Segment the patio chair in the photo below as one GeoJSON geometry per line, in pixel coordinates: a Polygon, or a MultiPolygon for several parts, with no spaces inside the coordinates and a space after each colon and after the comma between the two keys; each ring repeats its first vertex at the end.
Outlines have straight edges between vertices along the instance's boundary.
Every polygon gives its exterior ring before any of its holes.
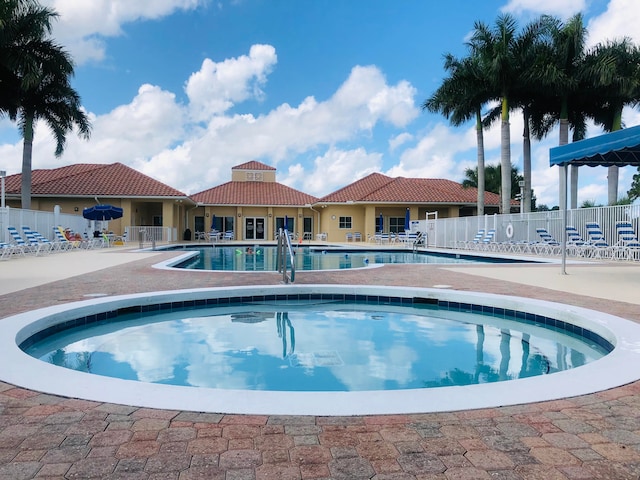
{"type": "Polygon", "coordinates": [[[582,237],[575,226],[567,226],[566,229],[567,238],[566,247],[567,254],[570,254],[576,256],[585,257],[590,255],[591,247],[582,237]]]}
{"type": "Polygon", "coordinates": [[[587,231],[587,241],[591,248],[591,258],[607,258],[612,256],[613,249],[606,240],[599,224],[595,222],[589,222],[585,224],[587,231]]]}
{"type": "Polygon", "coordinates": [[[235,238],[235,236],[234,231],[227,231],[224,233],[223,240],[228,241],[234,240],[235,238]]]}
{"type": "Polygon", "coordinates": [[[351,232],[347,232],[349,233],[346,233],[346,242],[350,242],[353,241],[353,234],[351,232]]]}
{"type": "Polygon", "coordinates": [[[50,253],[54,250],[54,246],[52,242],[47,239],[27,226],[22,226],[23,233],[26,238],[28,243],[36,249],[36,253],[50,253]]]}
{"type": "Polygon", "coordinates": [[[480,229],[473,238],[472,240],[468,241],[461,241],[460,244],[461,248],[470,249],[474,249],[478,247],[481,243],[485,235],[485,231],[484,229],[480,229]]]}
{"type": "Polygon", "coordinates": [[[354,242],[361,242],[362,240],[362,236],[361,232],[355,232],[353,238],[354,242]]]}
{"type": "Polygon", "coordinates": [[[7,228],[10,235],[12,239],[12,244],[15,250],[23,255],[27,253],[37,253],[35,248],[24,240],[16,228],[12,226],[8,226],[7,228]]]}
{"type": "Polygon", "coordinates": [[[496,247],[495,236],[496,232],[495,229],[489,229],[483,237],[478,246],[480,250],[488,251],[493,249],[496,247]]]}
{"type": "Polygon", "coordinates": [[[537,228],[536,231],[542,242],[533,245],[534,252],[538,254],[550,255],[559,254],[560,252],[560,243],[544,228],[537,228]]]}
{"type": "Polygon", "coordinates": [[[82,242],[78,240],[71,241],[66,238],[63,228],[60,226],[54,226],[53,229],[56,240],[62,247],[60,248],[68,250],[75,248],[80,248],[82,242]]]}
{"type": "Polygon", "coordinates": [[[6,259],[11,258],[12,255],[17,251],[14,245],[3,242],[0,242],[0,259],[6,259]]]}
{"type": "Polygon", "coordinates": [[[615,254],[620,258],[631,260],[634,260],[640,258],[640,242],[637,237],[632,224],[628,222],[616,222],[616,230],[618,238],[618,242],[615,246],[615,254]]]}

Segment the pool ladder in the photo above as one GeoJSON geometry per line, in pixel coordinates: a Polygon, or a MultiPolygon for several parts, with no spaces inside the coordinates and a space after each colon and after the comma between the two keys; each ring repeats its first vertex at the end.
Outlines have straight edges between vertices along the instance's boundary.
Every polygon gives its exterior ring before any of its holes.
{"type": "Polygon", "coordinates": [[[295,282],[295,261],[293,247],[292,247],[290,234],[287,229],[280,228],[277,235],[277,246],[276,263],[279,274],[280,272],[283,276],[283,282],[286,284],[295,282]],[[287,273],[287,266],[289,262],[289,273],[287,273]]]}

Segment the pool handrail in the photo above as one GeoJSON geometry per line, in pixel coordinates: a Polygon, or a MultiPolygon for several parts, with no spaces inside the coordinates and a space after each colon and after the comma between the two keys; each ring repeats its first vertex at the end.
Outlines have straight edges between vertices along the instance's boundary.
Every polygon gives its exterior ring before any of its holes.
{"type": "Polygon", "coordinates": [[[294,283],[295,279],[295,269],[294,254],[289,233],[287,229],[280,228],[278,232],[277,254],[276,263],[279,272],[283,273],[283,280],[285,284],[290,283],[294,283]],[[287,275],[287,253],[290,260],[290,276],[287,275]]]}

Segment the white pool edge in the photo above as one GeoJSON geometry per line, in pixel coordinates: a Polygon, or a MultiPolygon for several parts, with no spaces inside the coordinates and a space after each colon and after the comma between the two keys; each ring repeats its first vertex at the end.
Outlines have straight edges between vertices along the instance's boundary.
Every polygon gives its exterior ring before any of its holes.
{"type": "Polygon", "coordinates": [[[629,367],[640,364],[640,325],[613,315],[568,305],[526,298],[450,290],[421,288],[350,285],[278,285],[271,286],[231,287],[167,291],[98,298],[85,301],[53,306],[12,316],[2,320],[3,334],[0,338],[0,380],[30,390],[67,397],[150,408],[236,414],[343,416],[360,415],[424,413],[496,407],[559,399],[592,393],[628,384],[640,378],[640,371],[629,367]],[[506,309],[536,313],[590,329],[615,345],[614,351],[600,360],[578,368],[549,375],[481,385],[386,391],[336,392],[286,392],[218,389],[154,384],[93,375],[51,365],[31,357],[18,348],[18,344],[35,333],[62,321],[133,305],[152,305],[160,303],[219,297],[283,294],[336,293],[346,294],[435,298],[444,301],[494,306],[506,309]]]}

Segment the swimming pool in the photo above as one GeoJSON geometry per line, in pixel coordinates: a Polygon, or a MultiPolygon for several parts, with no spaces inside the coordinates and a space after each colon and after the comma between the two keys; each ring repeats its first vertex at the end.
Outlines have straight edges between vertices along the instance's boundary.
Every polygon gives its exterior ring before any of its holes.
{"type": "MultiPolygon", "coordinates": [[[[387,264],[461,264],[494,263],[521,263],[525,260],[515,258],[466,255],[458,252],[452,253],[399,250],[381,250],[353,249],[341,247],[296,247],[294,260],[296,271],[329,270],[337,270],[369,267],[387,264]]],[[[276,247],[260,245],[237,245],[235,246],[216,246],[193,249],[188,247],[191,252],[169,262],[165,265],[175,268],[198,270],[231,271],[276,271],[276,247]]]]}
{"type": "Polygon", "coordinates": [[[576,307],[521,298],[437,289],[335,285],[281,285],[172,291],[101,298],[65,305],[58,305],[14,316],[3,320],[4,335],[0,339],[0,380],[29,389],[76,398],[146,407],[213,412],[297,415],[354,415],[446,411],[509,405],[574,396],[614,387],[637,380],[638,374],[626,366],[639,362],[640,326],[617,317],[576,307]],[[448,309],[483,311],[553,323],[600,338],[614,346],[614,350],[603,358],[582,367],[539,377],[522,378],[507,382],[426,389],[343,391],[287,392],[185,387],[124,380],[83,373],[47,364],[25,354],[18,346],[33,338],[80,323],[93,322],[106,322],[118,313],[204,306],[209,302],[221,303],[259,301],[280,297],[307,300],[327,295],[337,295],[370,298],[375,297],[384,302],[394,299],[401,304],[411,302],[437,304],[448,309]]]}
{"type": "Polygon", "coordinates": [[[559,327],[545,318],[522,318],[492,311],[474,312],[463,307],[454,309],[412,299],[411,303],[386,299],[345,299],[344,295],[318,295],[311,299],[249,299],[222,304],[138,312],[122,312],[108,322],[94,322],[65,330],[31,343],[32,337],[20,346],[30,355],[52,364],[84,372],[130,380],[195,387],[288,391],[350,391],[434,388],[506,381],[576,368],[600,359],[614,348],[602,337],[559,327]]]}

